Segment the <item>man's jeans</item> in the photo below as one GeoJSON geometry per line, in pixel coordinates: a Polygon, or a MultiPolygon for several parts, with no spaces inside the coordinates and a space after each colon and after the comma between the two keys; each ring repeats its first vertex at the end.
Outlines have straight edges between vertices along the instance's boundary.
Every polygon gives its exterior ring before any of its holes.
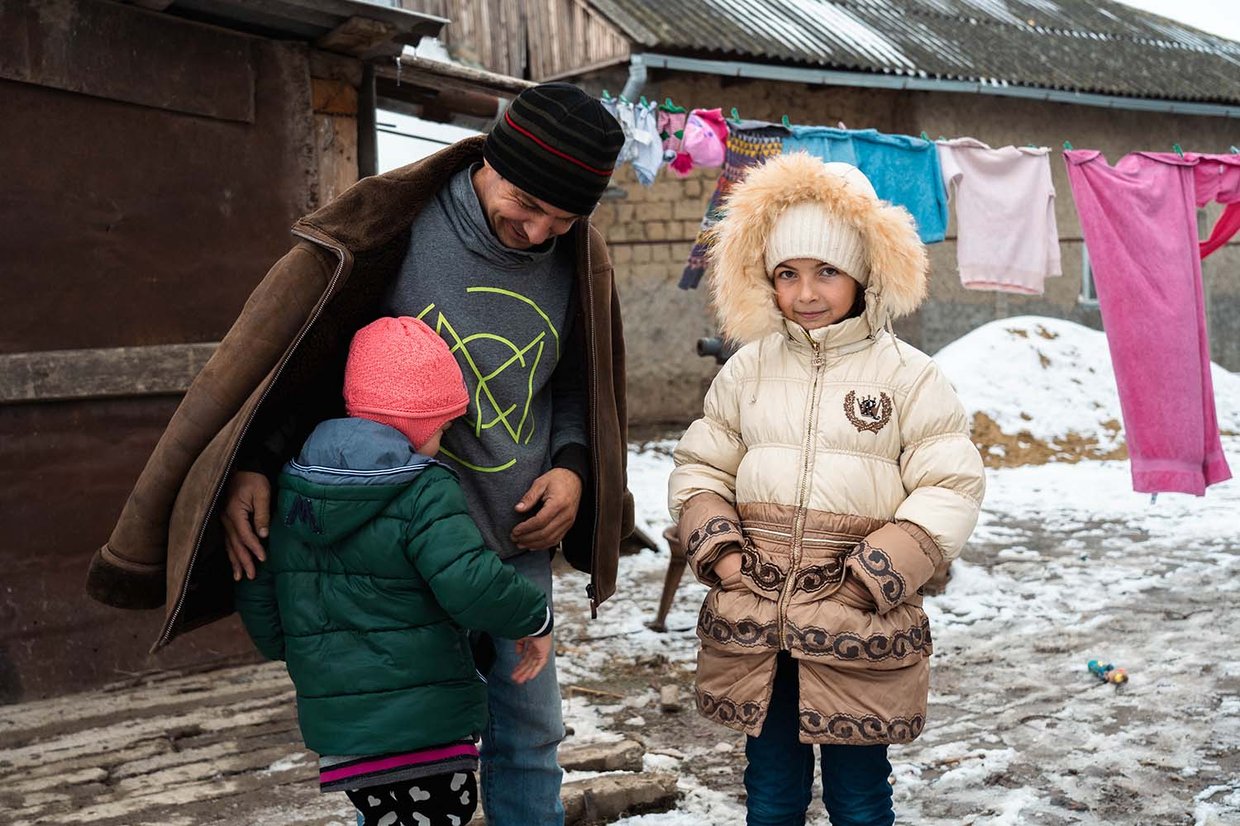
{"type": "MultiPolygon", "coordinates": [[[[558,746],[565,734],[553,646],[548,662],[536,678],[522,685],[513,684],[511,675],[519,659],[513,641],[496,639],[496,660],[488,677],[489,722],[481,747],[482,801],[488,826],[562,826],[565,814],[560,798],[562,772],[557,760],[558,746]]],[[[551,551],[532,551],[505,561],[543,590],[550,606],[552,602],[551,551]]]]}
{"type": "MultiPolygon", "coordinates": [[[[785,651],[778,654],[776,675],[768,714],[759,737],[747,737],[744,781],[747,793],[747,826],[803,826],[811,800],[814,765],[813,746],[798,741],[798,665],[785,651]]],[[[824,802],[832,826],[891,826],[895,819],[891,801],[892,790],[888,780],[891,769],[886,746],[821,745],[821,760],[824,802]]]]}
{"type": "MultiPolygon", "coordinates": [[[[554,646],[547,664],[536,678],[522,685],[513,684],[511,675],[519,659],[513,641],[496,639],[496,663],[488,676],[489,721],[480,752],[483,789],[483,806],[488,826],[562,826],[565,814],[560,798],[562,771],[557,762],[557,749],[565,734],[557,676],[554,646]]],[[[551,551],[530,551],[506,562],[543,590],[550,606],[552,602],[551,551]]]]}

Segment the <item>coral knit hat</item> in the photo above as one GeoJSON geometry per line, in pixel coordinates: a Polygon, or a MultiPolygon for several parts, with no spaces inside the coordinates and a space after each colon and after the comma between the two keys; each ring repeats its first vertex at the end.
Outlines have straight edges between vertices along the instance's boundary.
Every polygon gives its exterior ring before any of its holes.
{"type": "Polygon", "coordinates": [[[345,373],[343,394],[348,415],[378,422],[395,428],[407,437],[415,449],[420,449],[441,426],[464,413],[470,399],[460,368],[445,342],[422,321],[409,317],[384,317],[357,331],[351,343],[345,373]]]}

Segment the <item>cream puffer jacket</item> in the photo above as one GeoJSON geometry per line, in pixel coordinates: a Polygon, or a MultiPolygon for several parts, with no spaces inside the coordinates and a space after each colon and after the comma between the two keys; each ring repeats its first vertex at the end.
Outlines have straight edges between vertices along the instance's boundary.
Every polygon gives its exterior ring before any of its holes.
{"type": "Polygon", "coordinates": [[[690,426],[675,450],[676,467],[669,484],[670,507],[695,575],[712,586],[699,615],[698,707],[705,716],[754,736],[766,717],[777,653],[785,649],[800,662],[800,739],[804,742],[863,744],[908,742],[920,734],[925,722],[931,637],[919,590],[935,571],[958,554],[976,523],[984,490],[983,462],[970,440],[966,415],[951,386],[929,357],[893,337],[888,319],[914,310],[925,292],[926,255],[907,212],[848,188],[809,156],[789,155],[765,163],[735,189],[718,230],[712,288],[723,331],[733,340],[749,342],[724,365],[707,394],[703,417],[690,426]],[[821,201],[859,229],[869,251],[871,273],[863,315],[810,332],[780,316],[763,262],[763,241],[782,208],[809,198],[821,201]],[[742,551],[741,576],[721,584],[712,567],[729,551],[742,551]]]}

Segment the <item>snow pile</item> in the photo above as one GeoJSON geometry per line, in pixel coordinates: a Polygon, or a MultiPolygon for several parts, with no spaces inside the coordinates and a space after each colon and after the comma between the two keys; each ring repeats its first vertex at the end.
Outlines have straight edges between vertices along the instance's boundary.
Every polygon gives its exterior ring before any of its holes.
{"type": "MultiPolygon", "coordinates": [[[[939,351],[934,358],[956,388],[973,422],[974,439],[990,466],[1011,466],[1086,459],[1126,459],[1119,401],[1105,334],[1066,320],[1031,315],[996,320],[973,331],[939,351]]],[[[1240,434],[1240,376],[1213,364],[1213,378],[1220,428],[1226,434],[1240,434]]],[[[1151,342],[1151,358],[1157,358],[1157,343],[1151,342]]]]}

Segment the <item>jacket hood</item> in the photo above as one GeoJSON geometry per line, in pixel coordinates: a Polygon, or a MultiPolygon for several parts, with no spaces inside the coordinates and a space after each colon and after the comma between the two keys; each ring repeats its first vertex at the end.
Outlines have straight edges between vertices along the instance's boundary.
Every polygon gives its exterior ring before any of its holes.
{"type": "Polygon", "coordinates": [[[728,339],[744,345],[785,329],[784,320],[775,303],[773,285],[764,265],[766,243],[779,216],[792,205],[815,200],[837,217],[855,227],[861,235],[870,272],[864,317],[872,334],[892,319],[912,313],[926,295],[928,260],[913,219],[906,209],[851,190],[818,159],[801,151],[776,157],[750,171],[732,190],[725,203],[725,215],[713,230],[711,293],[722,331],[728,339]]]}
{"type": "Polygon", "coordinates": [[[416,452],[406,437],[392,427],[361,418],[345,418],[324,421],[315,428],[296,459],[283,467],[277,515],[282,525],[308,544],[327,545],[339,542],[376,517],[422,472],[437,462],[416,452]]]}

